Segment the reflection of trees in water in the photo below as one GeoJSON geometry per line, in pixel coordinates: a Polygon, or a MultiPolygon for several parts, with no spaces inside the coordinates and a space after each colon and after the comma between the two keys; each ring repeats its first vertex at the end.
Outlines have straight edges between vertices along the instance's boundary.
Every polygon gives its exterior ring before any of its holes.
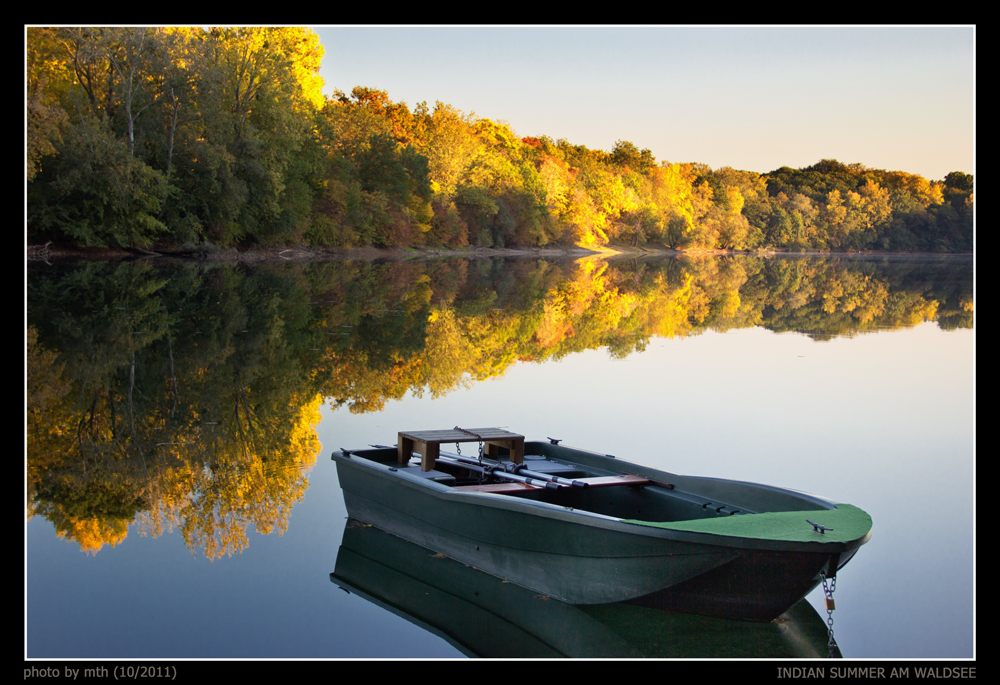
{"type": "Polygon", "coordinates": [[[770,330],[802,332],[819,341],[873,331],[907,327],[928,321],[937,321],[942,328],[972,328],[972,283],[971,260],[947,260],[931,262],[916,260],[768,259],[756,282],[744,289],[760,293],[762,325],[770,330]]]}
{"type": "Polygon", "coordinates": [[[319,447],[315,434],[319,399],[300,370],[298,352],[284,334],[284,325],[306,310],[303,291],[268,281],[266,272],[249,277],[232,269],[181,269],[167,278],[148,266],[91,264],[63,275],[40,275],[31,281],[28,365],[29,512],[52,520],[61,535],[77,540],[87,552],[123,540],[129,523],[139,523],[141,532],[156,534],[178,527],[191,549],[202,548],[211,559],[246,547],[246,527],[252,523],[259,531],[284,530],[291,507],[307,487],[304,472],[313,463],[319,447]]]}
{"type": "Polygon", "coordinates": [[[376,411],[411,392],[437,397],[474,382],[498,376],[517,361],[546,361],[602,346],[618,358],[644,349],[651,337],[673,337],[756,326],[803,332],[819,340],[936,320],[944,328],[972,327],[971,262],[816,258],[690,257],[674,259],[587,259],[563,261],[483,259],[388,262],[344,262],[255,267],[181,265],[157,269],[145,264],[89,264],[73,269],[32,268],[29,280],[28,381],[28,511],[51,520],[59,532],[91,552],[124,539],[130,522],[150,536],[178,529],[189,546],[213,558],[245,548],[248,525],[261,532],[284,531],[289,513],[308,485],[303,475],[316,458],[320,397],[358,413],[376,411]]]}
{"type": "Polygon", "coordinates": [[[181,465],[166,472],[160,484],[163,489],[154,506],[141,512],[137,522],[142,533],[156,535],[178,528],[189,547],[202,549],[210,559],[240,551],[248,545],[246,530],[251,524],[261,534],[285,531],[292,506],[301,499],[308,484],[303,472],[312,466],[319,451],[315,428],[319,422],[320,397],[316,395],[312,401],[302,405],[291,426],[272,425],[270,431],[258,426],[232,438],[217,430],[202,431],[196,448],[186,447],[184,457],[176,455],[181,465]]]}
{"type": "MultiPolygon", "coordinates": [[[[327,318],[329,325],[351,320],[354,326],[327,348],[322,362],[323,394],[356,413],[382,410],[387,401],[427,391],[436,397],[473,382],[499,376],[515,361],[545,361],[588,349],[607,348],[612,355],[620,358],[644,349],[650,338],[696,335],[705,330],[722,331],[757,326],[777,331],[795,330],[821,340],[937,320],[952,326],[971,326],[971,272],[968,261],[929,262],[817,258],[702,257],[696,258],[641,260],[591,258],[556,264],[538,261],[477,260],[468,271],[468,280],[444,298],[434,291],[426,308],[426,316],[409,322],[372,311],[354,320],[341,311],[341,318],[327,318]]],[[[436,262],[421,277],[433,288],[436,272],[448,272],[449,264],[436,262]]]]}

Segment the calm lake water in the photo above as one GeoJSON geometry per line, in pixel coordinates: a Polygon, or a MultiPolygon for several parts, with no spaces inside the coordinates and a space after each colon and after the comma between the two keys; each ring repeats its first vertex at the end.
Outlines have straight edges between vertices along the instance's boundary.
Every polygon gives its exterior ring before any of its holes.
{"type": "Polygon", "coordinates": [[[26,606],[26,649],[28,658],[415,658],[480,656],[824,656],[826,638],[820,589],[782,621],[761,626],[610,606],[579,609],[532,596],[448,560],[421,576],[422,551],[348,520],[331,451],[395,443],[397,431],[487,425],[600,452],[675,472],[756,481],[802,490],[859,506],[873,516],[872,539],[838,575],[833,629],[845,658],[970,658],[974,656],[975,399],[972,259],[711,257],[694,259],[456,259],[268,265],[144,263],[31,264],[28,272],[26,606]],[[405,575],[392,570],[392,559],[412,559],[405,575]]]}

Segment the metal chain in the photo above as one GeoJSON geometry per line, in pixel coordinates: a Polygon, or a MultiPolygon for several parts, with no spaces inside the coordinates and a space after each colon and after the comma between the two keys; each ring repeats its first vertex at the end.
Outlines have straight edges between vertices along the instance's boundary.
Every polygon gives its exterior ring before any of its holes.
{"type": "Polygon", "coordinates": [[[482,441],[482,436],[479,434],[469,430],[464,429],[456,425],[453,429],[461,432],[478,438],[482,441]]]}
{"type": "Polygon", "coordinates": [[[838,647],[834,637],[833,620],[832,613],[835,607],[833,595],[836,585],[836,576],[828,580],[824,571],[820,573],[824,592],[826,609],[828,615],[827,622],[829,638],[828,645],[829,658],[834,658],[834,652],[838,647]]]}
{"type": "MultiPolygon", "coordinates": [[[[479,439],[478,448],[479,448],[478,457],[479,466],[483,467],[484,449],[484,442],[483,438],[480,434],[460,427],[456,425],[453,429],[475,437],[479,439]]],[[[461,453],[459,443],[455,442],[456,446],[459,456],[461,453]]]]}

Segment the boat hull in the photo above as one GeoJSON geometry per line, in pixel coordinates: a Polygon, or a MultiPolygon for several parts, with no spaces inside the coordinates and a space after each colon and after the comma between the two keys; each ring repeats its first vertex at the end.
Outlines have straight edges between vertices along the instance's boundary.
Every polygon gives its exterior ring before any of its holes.
{"type": "MultiPolygon", "coordinates": [[[[539,527],[539,522],[502,510],[480,512],[474,518],[491,528],[490,518],[498,525],[509,525],[513,530],[498,536],[481,534],[476,526],[454,521],[433,521],[345,492],[345,502],[350,516],[477,569],[570,604],[591,604],[620,602],[643,597],[721,566],[738,557],[738,553],[724,549],[710,549],[683,543],[657,545],[658,549],[628,555],[599,540],[588,546],[586,537],[601,537],[603,532],[581,523],[548,521],[549,535],[564,542],[557,551],[541,549],[532,544],[534,535],[524,534],[523,527],[539,527]]],[[[456,518],[467,514],[456,507],[456,518]]]]}
{"type": "MultiPolygon", "coordinates": [[[[820,582],[819,572],[835,573],[865,540],[833,543],[741,538],[729,535],[674,529],[547,502],[490,493],[466,492],[365,458],[362,453],[334,455],[349,515],[435,552],[562,602],[579,605],[630,602],[645,606],[714,616],[760,621],[772,620],[793,605],[820,582]]],[[[600,465],[635,471],[639,466],[616,460],[611,464],[594,455],[600,465]]],[[[677,475],[646,469],[642,476],[678,481],[677,475]]],[[[722,487],[713,479],[709,486],[722,487]]]]}

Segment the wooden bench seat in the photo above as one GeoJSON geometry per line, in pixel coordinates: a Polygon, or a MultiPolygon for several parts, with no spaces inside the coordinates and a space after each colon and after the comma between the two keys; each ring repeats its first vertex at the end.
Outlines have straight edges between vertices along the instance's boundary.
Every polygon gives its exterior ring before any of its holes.
{"type": "Polygon", "coordinates": [[[496,428],[480,428],[462,429],[458,427],[448,430],[398,432],[398,463],[407,464],[414,451],[421,455],[421,468],[425,471],[432,470],[440,453],[440,444],[445,443],[465,443],[482,441],[486,449],[486,456],[499,460],[499,448],[509,449],[509,459],[516,464],[522,463],[524,458],[524,436],[496,428]]]}

